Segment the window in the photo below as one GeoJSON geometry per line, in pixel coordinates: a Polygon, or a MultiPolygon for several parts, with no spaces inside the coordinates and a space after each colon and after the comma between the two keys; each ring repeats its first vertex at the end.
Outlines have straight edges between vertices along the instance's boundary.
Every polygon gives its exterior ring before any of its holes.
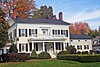
{"type": "Polygon", "coordinates": [[[29,46],[31,52],[32,50],[32,43],[29,43],[29,46]]]}
{"type": "Polygon", "coordinates": [[[29,29],[29,35],[36,34],[37,34],[37,29],[29,29]]]}
{"type": "Polygon", "coordinates": [[[28,37],[27,36],[27,29],[19,29],[19,37],[24,36],[28,37]]]}
{"type": "Polygon", "coordinates": [[[56,42],[56,50],[61,50],[60,43],[59,41],[57,44],[56,42]]]}
{"type": "Polygon", "coordinates": [[[12,39],[12,32],[10,32],[9,37],[10,35],[10,39],[12,39]]]}
{"type": "Polygon", "coordinates": [[[68,38],[68,30],[61,30],[61,35],[66,35],[68,38]]]}
{"type": "Polygon", "coordinates": [[[89,49],[89,45],[84,45],[84,49],[89,49]]]}
{"type": "Polygon", "coordinates": [[[35,51],[38,51],[38,43],[34,43],[34,47],[35,51]]]}
{"type": "Polygon", "coordinates": [[[80,50],[78,49],[82,50],[82,45],[77,45],[77,49],[80,50]]]}
{"type": "Polygon", "coordinates": [[[79,39],[78,41],[80,41],[79,39]]]}
{"type": "Polygon", "coordinates": [[[17,29],[13,30],[13,37],[16,37],[16,30],[17,29]]]}
{"type": "Polygon", "coordinates": [[[22,51],[26,50],[25,49],[24,44],[22,44],[22,51]]]}
{"type": "Polygon", "coordinates": [[[60,30],[53,30],[52,33],[53,31],[53,35],[60,35],[60,30]]]}

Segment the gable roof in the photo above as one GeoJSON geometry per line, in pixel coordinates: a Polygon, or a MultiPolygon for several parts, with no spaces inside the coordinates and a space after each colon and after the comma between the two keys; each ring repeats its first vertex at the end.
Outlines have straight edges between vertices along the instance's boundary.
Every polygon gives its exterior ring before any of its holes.
{"type": "Polygon", "coordinates": [[[92,39],[90,36],[82,34],[70,34],[70,39],[92,39]]]}
{"type": "Polygon", "coordinates": [[[70,25],[70,23],[64,21],[58,20],[48,19],[38,18],[32,19],[34,18],[27,18],[23,19],[16,19],[15,22],[18,23],[26,23],[30,24],[28,23],[37,24],[47,24],[60,25],[70,25]]]}

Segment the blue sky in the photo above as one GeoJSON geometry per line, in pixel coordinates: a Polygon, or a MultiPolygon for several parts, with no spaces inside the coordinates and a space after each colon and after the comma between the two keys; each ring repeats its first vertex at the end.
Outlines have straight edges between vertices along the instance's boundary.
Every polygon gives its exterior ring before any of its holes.
{"type": "Polygon", "coordinates": [[[39,9],[39,7],[44,5],[51,6],[53,7],[54,13],[57,17],[58,19],[58,14],[59,12],[63,12],[63,15],[64,21],[71,22],[69,23],[74,22],[80,21],[89,23],[90,28],[95,29],[97,29],[100,25],[100,0],[36,0],[36,5],[39,9]]]}

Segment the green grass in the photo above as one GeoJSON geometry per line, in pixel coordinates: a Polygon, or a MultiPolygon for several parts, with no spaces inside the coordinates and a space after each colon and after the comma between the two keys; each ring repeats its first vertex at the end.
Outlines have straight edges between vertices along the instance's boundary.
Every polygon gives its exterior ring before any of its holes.
{"type": "Polygon", "coordinates": [[[60,60],[42,60],[44,61],[40,61],[26,62],[20,62],[14,63],[16,62],[8,63],[0,63],[0,67],[100,67],[100,62],[84,63],[82,63],[74,61],[60,60]]]}

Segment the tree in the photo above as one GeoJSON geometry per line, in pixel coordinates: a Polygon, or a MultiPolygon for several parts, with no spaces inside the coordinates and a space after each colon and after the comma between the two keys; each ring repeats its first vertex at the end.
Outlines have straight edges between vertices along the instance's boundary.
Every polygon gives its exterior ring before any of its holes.
{"type": "Polygon", "coordinates": [[[45,6],[41,6],[39,10],[38,8],[38,10],[34,12],[34,14],[33,18],[41,18],[52,19],[53,13],[53,8],[49,6],[50,7],[45,6]]]}
{"type": "Polygon", "coordinates": [[[15,44],[12,44],[10,48],[9,49],[10,54],[11,53],[14,52],[18,52],[18,50],[15,44]]]}
{"type": "Polygon", "coordinates": [[[84,34],[89,35],[87,34],[91,31],[90,30],[88,23],[82,22],[74,22],[76,23],[72,23],[69,28],[70,29],[70,33],[73,34],[84,34]]]}
{"type": "Polygon", "coordinates": [[[0,48],[1,48],[6,45],[6,44],[8,41],[8,34],[7,30],[9,26],[9,25],[6,21],[4,17],[5,17],[5,13],[3,12],[1,8],[0,9],[0,48]]]}
{"type": "Polygon", "coordinates": [[[3,9],[6,14],[7,15],[14,16],[16,14],[17,17],[22,18],[26,18],[31,16],[31,12],[35,10],[36,8],[35,7],[35,3],[34,5],[35,1],[33,0],[11,0],[7,2],[6,1],[3,5],[2,2],[0,6],[3,8],[3,9]]]}
{"type": "Polygon", "coordinates": [[[76,54],[76,48],[73,46],[67,46],[66,49],[68,52],[68,53],[72,54],[76,54]]]}

